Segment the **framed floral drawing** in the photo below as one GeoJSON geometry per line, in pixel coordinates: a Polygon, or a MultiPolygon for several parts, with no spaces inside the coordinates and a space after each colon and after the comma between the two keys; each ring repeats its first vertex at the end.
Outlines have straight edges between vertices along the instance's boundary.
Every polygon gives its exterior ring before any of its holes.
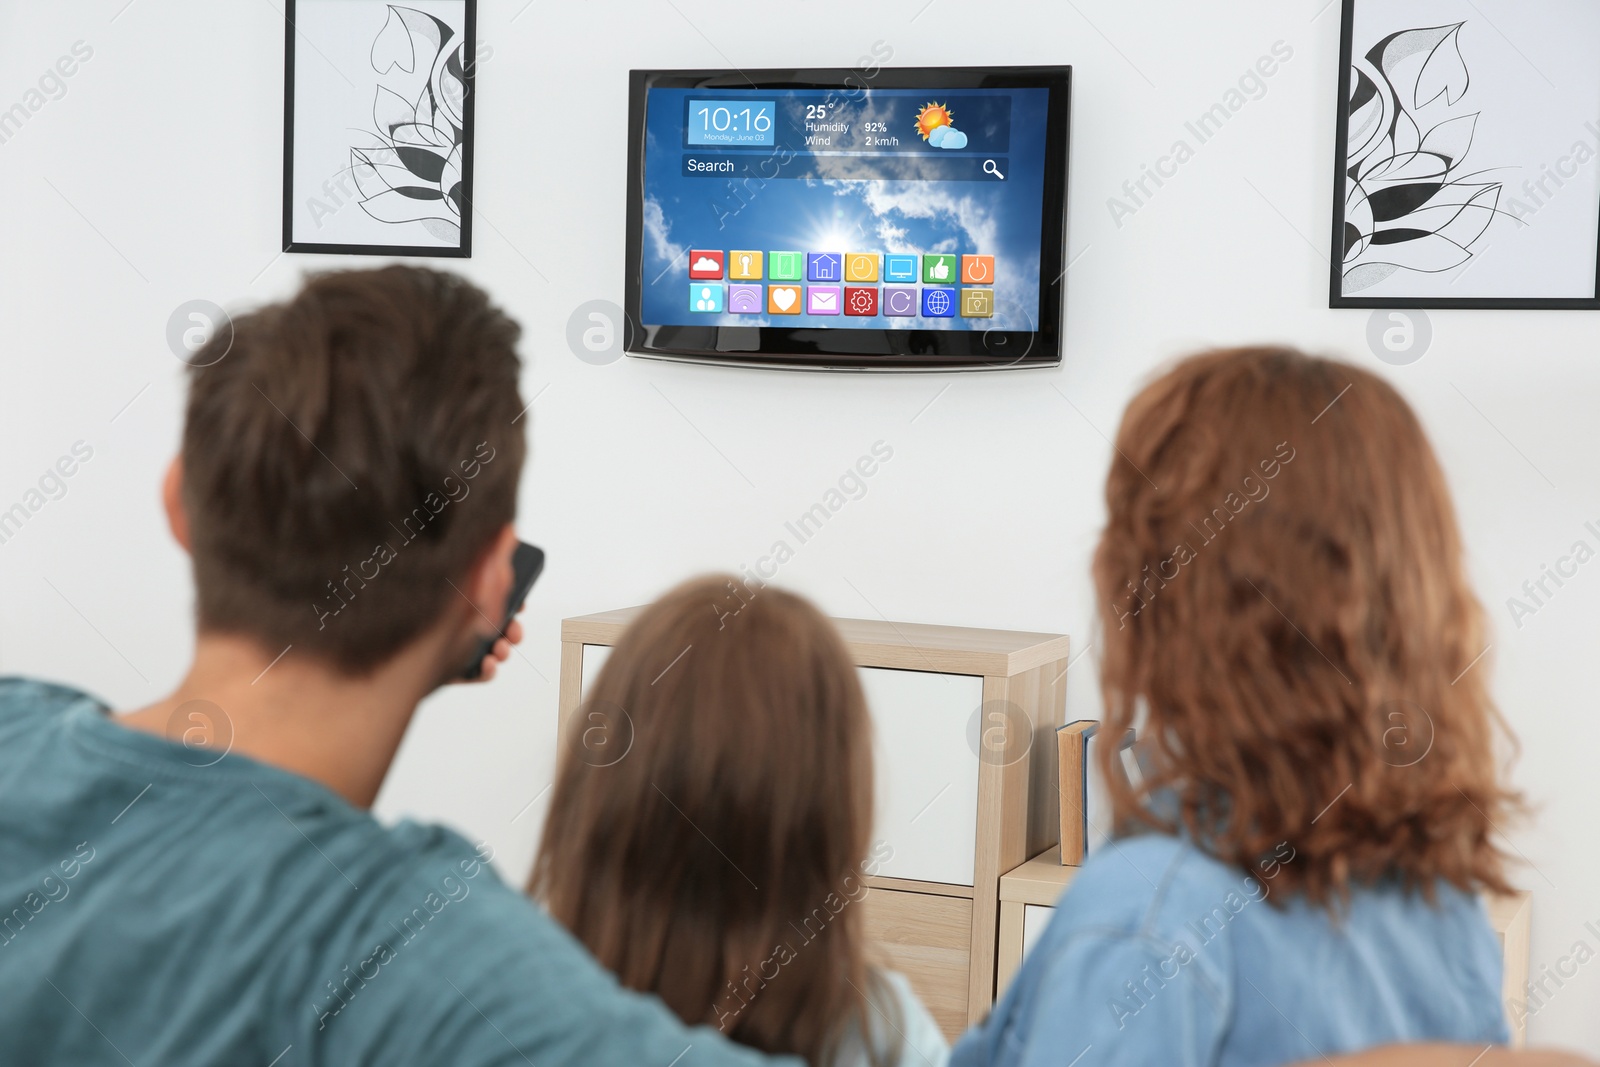
{"type": "Polygon", "coordinates": [[[1600,5],[1589,0],[1343,0],[1330,283],[1330,307],[1600,308],[1600,5]]]}
{"type": "Polygon", "coordinates": [[[286,0],[283,244],[285,252],[462,257],[471,256],[476,0],[407,0],[403,4],[366,0],[286,0]]]}

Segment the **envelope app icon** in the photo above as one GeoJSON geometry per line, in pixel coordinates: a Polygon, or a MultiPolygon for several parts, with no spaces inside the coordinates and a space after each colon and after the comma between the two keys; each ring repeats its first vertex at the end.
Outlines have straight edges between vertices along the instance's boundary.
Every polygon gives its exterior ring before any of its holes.
{"type": "Polygon", "coordinates": [[[807,313],[814,315],[839,315],[841,311],[841,286],[809,286],[807,290],[807,313]]]}

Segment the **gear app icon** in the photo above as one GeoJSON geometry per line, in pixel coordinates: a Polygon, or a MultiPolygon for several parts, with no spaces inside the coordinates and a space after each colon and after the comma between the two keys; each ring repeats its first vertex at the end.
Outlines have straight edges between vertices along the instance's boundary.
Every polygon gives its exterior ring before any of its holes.
{"type": "Polygon", "coordinates": [[[877,287],[847,287],[845,291],[845,314],[853,316],[877,316],[879,296],[877,287]]]}

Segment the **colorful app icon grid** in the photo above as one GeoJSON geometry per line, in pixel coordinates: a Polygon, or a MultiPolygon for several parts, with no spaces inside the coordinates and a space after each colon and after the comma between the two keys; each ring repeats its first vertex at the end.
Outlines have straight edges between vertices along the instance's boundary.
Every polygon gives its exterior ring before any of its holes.
{"type": "Polygon", "coordinates": [[[765,251],[749,250],[691,249],[689,253],[690,311],[701,314],[842,315],[861,317],[991,318],[995,313],[995,257],[989,254],[765,251]],[[869,282],[922,281],[923,285],[883,286],[798,284],[760,285],[764,272],[768,279],[781,282],[869,282]],[[725,278],[754,284],[719,284],[725,278]]]}

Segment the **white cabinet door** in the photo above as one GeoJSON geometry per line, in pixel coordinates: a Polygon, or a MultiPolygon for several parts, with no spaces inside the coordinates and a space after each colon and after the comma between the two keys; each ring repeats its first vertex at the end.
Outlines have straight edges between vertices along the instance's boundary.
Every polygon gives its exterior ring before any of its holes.
{"type": "Polygon", "coordinates": [[[589,688],[613,650],[610,646],[584,644],[583,648],[581,678],[580,700],[587,696],[589,688]]]}
{"type": "MultiPolygon", "coordinates": [[[[971,886],[973,882],[979,762],[968,738],[972,719],[982,702],[982,677],[875,668],[858,669],[875,727],[876,817],[873,844],[886,843],[893,853],[875,872],[882,876],[971,886]]],[[[608,646],[584,645],[581,690],[585,694],[612,650],[608,646]]]]}
{"type": "Polygon", "coordinates": [[[1025,960],[1028,954],[1048,925],[1055,912],[1055,907],[1029,904],[1024,906],[1022,958],[1025,960]]]}
{"type": "Polygon", "coordinates": [[[860,667],[860,675],[875,725],[876,814],[874,841],[887,843],[894,855],[876,871],[882,876],[964,885],[973,885],[979,762],[969,740],[969,727],[982,702],[982,677],[860,667]]]}

